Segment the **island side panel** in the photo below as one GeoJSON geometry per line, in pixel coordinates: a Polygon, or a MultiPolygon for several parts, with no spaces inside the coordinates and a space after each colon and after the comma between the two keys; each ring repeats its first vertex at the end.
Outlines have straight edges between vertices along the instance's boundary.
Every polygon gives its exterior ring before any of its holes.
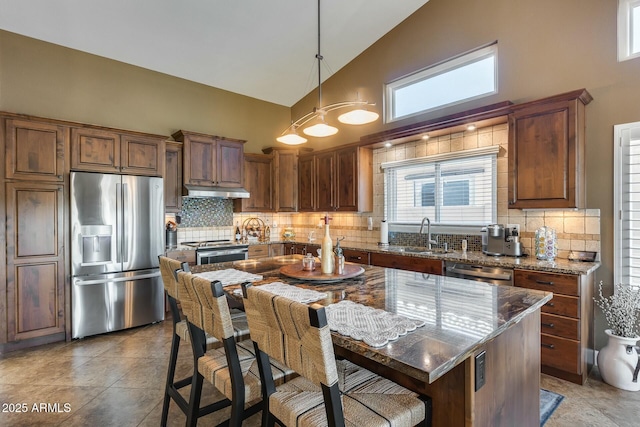
{"type": "Polygon", "coordinates": [[[475,370],[474,355],[465,361],[467,380],[467,389],[466,426],[523,426],[538,427],[540,422],[539,402],[540,384],[540,311],[539,309],[485,345],[486,365],[486,383],[475,393],[475,370]]]}

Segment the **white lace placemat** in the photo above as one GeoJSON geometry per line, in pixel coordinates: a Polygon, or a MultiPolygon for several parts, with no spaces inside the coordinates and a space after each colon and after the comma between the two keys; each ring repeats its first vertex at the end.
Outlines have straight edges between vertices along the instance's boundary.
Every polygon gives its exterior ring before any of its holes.
{"type": "Polygon", "coordinates": [[[414,330],[419,327],[424,326],[424,321],[409,318],[349,301],[344,300],[337,303],[328,305],[326,311],[329,326],[331,330],[354,339],[360,340],[373,347],[381,347],[387,345],[391,341],[414,330]]]}
{"type": "Polygon", "coordinates": [[[249,281],[252,282],[262,280],[263,276],[242,271],[231,268],[232,269],[227,269],[198,273],[194,275],[213,281],[218,280],[225,286],[242,283],[249,281]]]}
{"type": "MultiPolygon", "coordinates": [[[[317,301],[327,297],[327,294],[323,292],[319,292],[314,290],[301,288],[281,282],[272,282],[264,285],[260,285],[260,289],[266,290],[274,294],[279,295],[298,302],[305,303],[309,303],[317,301]]],[[[241,290],[235,290],[234,293],[241,294],[241,290]]]]}

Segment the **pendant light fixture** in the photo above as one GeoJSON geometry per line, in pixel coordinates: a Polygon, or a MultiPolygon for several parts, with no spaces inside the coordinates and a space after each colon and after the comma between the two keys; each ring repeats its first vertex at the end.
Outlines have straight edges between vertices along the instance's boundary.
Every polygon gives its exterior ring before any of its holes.
{"type": "Polygon", "coordinates": [[[276,140],[289,145],[297,145],[307,142],[307,139],[297,133],[297,129],[309,124],[311,125],[302,129],[304,134],[315,137],[325,137],[334,135],[338,132],[337,128],[326,123],[326,114],[334,110],[344,108],[355,107],[355,108],[339,116],[338,119],[341,123],[352,125],[359,125],[369,123],[378,119],[379,115],[378,113],[366,109],[367,106],[373,106],[376,104],[358,99],[354,101],[346,101],[322,106],[322,91],[321,68],[323,58],[321,54],[320,43],[320,0],[318,0],[318,50],[315,56],[317,61],[318,71],[318,107],[316,107],[309,113],[303,116],[291,124],[276,140]]]}

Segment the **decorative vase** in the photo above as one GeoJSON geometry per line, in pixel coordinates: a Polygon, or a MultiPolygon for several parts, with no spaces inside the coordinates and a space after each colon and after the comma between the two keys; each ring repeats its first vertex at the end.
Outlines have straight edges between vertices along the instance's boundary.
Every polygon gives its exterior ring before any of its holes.
{"type": "Polygon", "coordinates": [[[640,379],[637,373],[636,368],[640,362],[635,346],[640,337],[630,338],[614,335],[610,328],[604,331],[609,336],[607,345],[600,350],[597,357],[598,367],[601,375],[604,382],[620,389],[631,391],[640,391],[640,379]],[[634,383],[634,373],[636,378],[634,383]]]}

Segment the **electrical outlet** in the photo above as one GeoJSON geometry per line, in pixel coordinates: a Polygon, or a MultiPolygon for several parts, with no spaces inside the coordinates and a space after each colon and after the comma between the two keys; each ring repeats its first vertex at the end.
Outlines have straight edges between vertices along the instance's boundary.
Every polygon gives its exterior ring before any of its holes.
{"type": "Polygon", "coordinates": [[[485,351],[483,351],[475,356],[475,390],[476,392],[485,384],[486,380],[486,355],[485,351]]]}

